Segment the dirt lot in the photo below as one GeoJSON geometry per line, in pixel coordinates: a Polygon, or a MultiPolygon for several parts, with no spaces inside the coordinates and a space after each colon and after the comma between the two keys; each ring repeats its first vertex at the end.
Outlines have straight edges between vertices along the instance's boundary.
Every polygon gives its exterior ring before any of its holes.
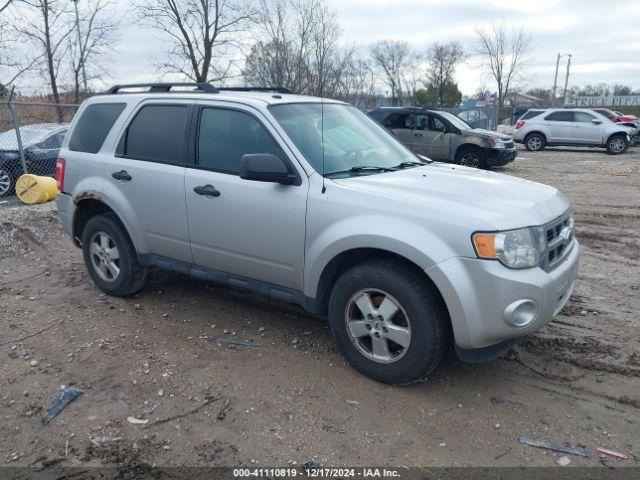
{"type": "Polygon", "coordinates": [[[153,465],[298,465],[313,457],[319,465],[553,466],[562,455],[518,443],[520,436],[584,445],[593,453],[589,459],[570,455],[571,465],[600,466],[596,445],[629,453],[628,461],[609,460],[622,467],[640,464],[640,424],[640,147],[614,158],[599,151],[556,149],[534,154],[526,152],[503,172],[556,186],[574,200],[582,258],[580,274],[573,297],[561,315],[544,330],[525,339],[503,359],[480,365],[462,364],[452,356],[424,383],[402,388],[385,387],[358,374],[343,361],[324,322],[294,308],[178,275],[155,270],[142,294],[126,299],[105,297],[88,279],[80,253],[61,232],[53,203],[37,207],[18,206],[11,200],[0,207],[0,461],[16,465],[123,465],[142,463],[153,465]],[[62,385],[74,385],[85,392],[47,426],[40,419],[62,385]],[[255,339],[257,348],[214,345],[207,338],[255,339]],[[123,440],[112,446],[94,446],[89,436],[119,436],[123,440]],[[210,401],[198,412],[159,424],[153,423],[201,405],[210,401]],[[128,416],[150,420],[146,426],[127,423],[128,416]]]}

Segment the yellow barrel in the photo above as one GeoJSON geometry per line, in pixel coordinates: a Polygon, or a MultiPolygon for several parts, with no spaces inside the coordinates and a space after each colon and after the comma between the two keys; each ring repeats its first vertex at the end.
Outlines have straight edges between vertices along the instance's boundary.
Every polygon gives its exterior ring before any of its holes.
{"type": "Polygon", "coordinates": [[[24,174],[17,180],[15,190],[18,197],[24,204],[38,204],[47,202],[55,199],[58,194],[57,183],[54,178],[29,174],[24,174]]]}

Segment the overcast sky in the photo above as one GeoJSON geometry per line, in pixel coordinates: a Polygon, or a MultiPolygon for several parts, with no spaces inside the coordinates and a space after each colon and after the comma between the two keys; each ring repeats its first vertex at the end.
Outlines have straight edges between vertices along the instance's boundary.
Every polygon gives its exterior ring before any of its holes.
{"type": "MultiPolygon", "coordinates": [[[[640,0],[357,0],[327,0],[329,6],[337,12],[345,40],[356,42],[364,48],[373,41],[386,37],[408,40],[415,49],[426,49],[430,43],[458,40],[470,51],[475,44],[474,27],[494,21],[505,21],[508,25],[523,26],[532,36],[532,45],[524,88],[552,86],[557,52],[573,54],[569,86],[600,82],[628,84],[640,90],[640,0]]],[[[112,78],[105,83],[155,80],[157,76],[152,67],[152,59],[162,57],[163,46],[155,33],[130,24],[123,30],[117,54],[111,68],[112,78]]],[[[473,95],[484,77],[486,88],[494,89],[494,84],[478,64],[477,59],[471,58],[457,69],[456,78],[463,93],[473,95]]],[[[559,86],[563,86],[566,61],[566,56],[561,61],[559,86]]],[[[120,0],[121,8],[125,11],[130,8],[127,0],[120,0]]]]}

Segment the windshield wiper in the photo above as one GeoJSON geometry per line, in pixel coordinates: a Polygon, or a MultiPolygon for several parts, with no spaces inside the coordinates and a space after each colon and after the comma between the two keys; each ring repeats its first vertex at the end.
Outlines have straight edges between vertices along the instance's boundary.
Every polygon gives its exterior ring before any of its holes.
{"type": "Polygon", "coordinates": [[[396,169],[402,169],[419,166],[423,166],[427,164],[423,162],[409,161],[404,161],[394,167],[396,169]]]}
{"type": "Polygon", "coordinates": [[[394,168],[385,167],[379,166],[355,166],[348,170],[351,172],[357,172],[370,170],[377,171],[382,171],[389,172],[394,171],[394,168]]]}
{"type": "Polygon", "coordinates": [[[394,166],[394,168],[378,166],[370,166],[365,165],[361,166],[354,166],[349,169],[340,171],[334,171],[325,173],[325,175],[330,175],[343,174],[364,172],[368,171],[375,172],[392,172],[397,170],[394,166]]]}

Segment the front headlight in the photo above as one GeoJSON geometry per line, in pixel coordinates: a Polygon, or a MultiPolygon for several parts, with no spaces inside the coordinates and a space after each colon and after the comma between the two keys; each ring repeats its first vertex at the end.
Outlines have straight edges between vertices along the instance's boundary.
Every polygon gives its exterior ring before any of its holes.
{"type": "Polygon", "coordinates": [[[505,145],[500,138],[496,137],[489,137],[488,141],[489,145],[490,148],[495,149],[504,149],[505,145]]]}
{"type": "Polygon", "coordinates": [[[541,257],[541,242],[539,229],[533,228],[524,228],[522,229],[492,233],[477,233],[472,236],[474,247],[478,257],[484,259],[493,259],[498,260],[507,267],[517,269],[534,267],[539,265],[541,257]]]}

